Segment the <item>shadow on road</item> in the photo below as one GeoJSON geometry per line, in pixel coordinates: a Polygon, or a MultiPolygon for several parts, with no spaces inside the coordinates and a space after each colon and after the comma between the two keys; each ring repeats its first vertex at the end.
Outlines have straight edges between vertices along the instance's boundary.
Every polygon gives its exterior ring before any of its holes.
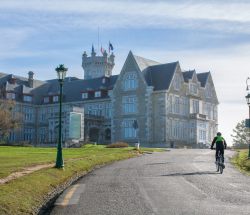
{"type": "Polygon", "coordinates": [[[193,175],[207,175],[212,174],[212,175],[216,174],[220,174],[218,172],[210,171],[200,171],[198,172],[181,173],[175,173],[163,175],[160,176],[178,176],[193,175]]]}
{"type": "Polygon", "coordinates": [[[161,162],[157,163],[149,163],[145,165],[156,165],[165,164],[174,163],[172,162],[161,162]]]}

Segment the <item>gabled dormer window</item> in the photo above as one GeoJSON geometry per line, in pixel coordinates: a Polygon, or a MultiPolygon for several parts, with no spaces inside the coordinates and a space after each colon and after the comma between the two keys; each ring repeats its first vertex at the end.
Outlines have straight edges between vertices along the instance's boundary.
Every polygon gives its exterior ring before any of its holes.
{"type": "Polygon", "coordinates": [[[44,97],[43,102],[45,103],[49,103],[49,97],[44,97]]]}
{"type": "Polygon", "coordinates": [[[181,86],[181,79],[179,75],[176,75],[175,79],[174,80],[174,89],[176,90],[180,90],[181,86]]]}
{"type": "Polygon", "coordinates": [[[198,93],[198,88],[196,84],[192,83],[190,83],[189,87],[190,85],[190,93],[193,94],[197,95],[198,93]]]}
{"type": "Polygon", "coordinates": [[[88,97],[88,93],[86,92],[84,93],[82,93],[82,99],[87,99],[88,97]]]}
{"type": "Polygon", "coordinates": [[[6,98],[10,100],[14,100],[15,98],[15,93],[11,92],[7,92],[6,94],[6,98]]]}
{"type": "Polygon", "coordinates": [[[23,97],[23,101],[26,102],[32,102],[32,96],[28,95],[24,95],[23,97]]]}
{"type": "Polygon", "coordinates": [[[59,100],[59,96],[57,95],[55,96],[53,96],[53,102],[58,102],[59,100]]]}
{"type": "Polygon", "coordinates": [[[95,97],[101,97],[101,91],[96,91],[95,93],[95,97]]]}

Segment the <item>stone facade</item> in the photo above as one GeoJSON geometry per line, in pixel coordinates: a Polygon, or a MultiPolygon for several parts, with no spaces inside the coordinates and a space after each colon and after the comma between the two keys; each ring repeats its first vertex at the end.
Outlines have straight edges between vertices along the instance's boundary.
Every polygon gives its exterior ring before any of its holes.
{"type": "Polygon", "coordinates": [[[186,146],[189,147],[206,147],[212,140],[217,131],[218,118],[217,117],[217,108],[218,102],[211,75],[210,73],[200,73],[206,79],[200,82],[195,71],[182,72],[178,61],[172,71],[166,70],[155,62],[151,62],[145,59],[135,56],[130,52],[113,90],[112,107],[113,112],[112,125],[112,141],[124,141],[133,143],[139,141],[144,145],[153,146],[178,147],[186,146]],[[152,78],[156,78],[153,85],[153,87],[147,79],[146,71],[148,67],[159,69],[155,72],[169,73],[171,77],[168,77],[169,86],[156,90],[157,86],[154,86],[154,84],[164,82],[164,79],[158,79],[152,74],[152,78]],[[124,97],[134,97],[134,109],[128,113],[124,112],[124,97]],[[135,86],[130,89],[125,89],[126,75],[134,73],[135,82],[135,86]],[[131,132],[134,128],[132,123],[135,119],[138,123],[138,133],[131,132]],[[184,79],[184,75],[190,75],[189,78],[184,79]],[[144,65],[149,64],[145,69],[144,65]]]}
{"type": "MultiPolygon", "coordinates": [[[[85,80],[72,77],[66,78],[64,83],[63,100],[63,139],[65,143],[72,141],[72,115],[80,116],[80,137],[75,141],[92,141],[102,143],[124,141],[133,144],[139,141],[142,145],[149,146],[178,147],[204,147],[211,142],[217,131],[218,122],[217,111],[218,101],[212,78],[211,73],[198,73],[194,70],[190,71],[183,71],[178,62],[163,64],[134,55],[130,52],[119,75],[112,75],[112,70],[114,66],[114,55],[104,52],[102,56],[97,56],[93,50],[90,57],[84,52],[82,62],[85,80]]],[[[17,104],[14,111],[22,113],[23,118],[21,127],[17,130],[10,132],[9,142],[28,141],[34,144],[56,144],[57,140],[58,114],[58,80],[41,81],[35,80],[33,72],[29,72],[26,78],[0,73],[0,85],[3,98],[16,100],[17,104]]]]}

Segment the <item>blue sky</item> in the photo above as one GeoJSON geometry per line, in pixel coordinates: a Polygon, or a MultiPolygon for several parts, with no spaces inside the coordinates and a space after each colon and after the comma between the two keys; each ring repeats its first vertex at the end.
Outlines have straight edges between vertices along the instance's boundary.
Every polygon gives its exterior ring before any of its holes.
{"type": "Polygon", "coordinates": [[[74,0],[1,0],[0,7],[0,72],[11,73],[26,76],[29,70],[35,71],[35,78],[43,80],[56,78],[54,68],[63,62],[69,69],[68,75],[83,78],[83,71],[81,67],[81,56],[84,51],[90,52],[92,43],[98,50],[98,25],[100,30],[100,44],[106,49],[109,39],[115,48],[116,64],[113,74],[118,74],[130,49],[137,55],[164,63],[179,60],[183,70],[195,68],[197,72],[211,71],[215,84],[220,103],[219,110],[219,128],[230,142],[230,133],[237,122],[247,117],[247,107],[245,100],[245,80],[250,74],[250,1],[243,0],[219,1],[211,0],[150,1],[112,0],[94,1],[74,0]]]}

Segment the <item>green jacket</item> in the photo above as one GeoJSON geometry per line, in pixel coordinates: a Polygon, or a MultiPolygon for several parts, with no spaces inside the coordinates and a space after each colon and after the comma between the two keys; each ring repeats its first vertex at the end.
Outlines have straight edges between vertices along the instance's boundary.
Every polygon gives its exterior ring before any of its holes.
{"type": "Polygon", "coordinates": [[[211,148],[213,148],[213,147],[216,142],[216,145],[223,145],[225,149],[227,146],[225,139],[221,136],[217,136],[215,137],[214,138],[212,142],[211,148]]]}

